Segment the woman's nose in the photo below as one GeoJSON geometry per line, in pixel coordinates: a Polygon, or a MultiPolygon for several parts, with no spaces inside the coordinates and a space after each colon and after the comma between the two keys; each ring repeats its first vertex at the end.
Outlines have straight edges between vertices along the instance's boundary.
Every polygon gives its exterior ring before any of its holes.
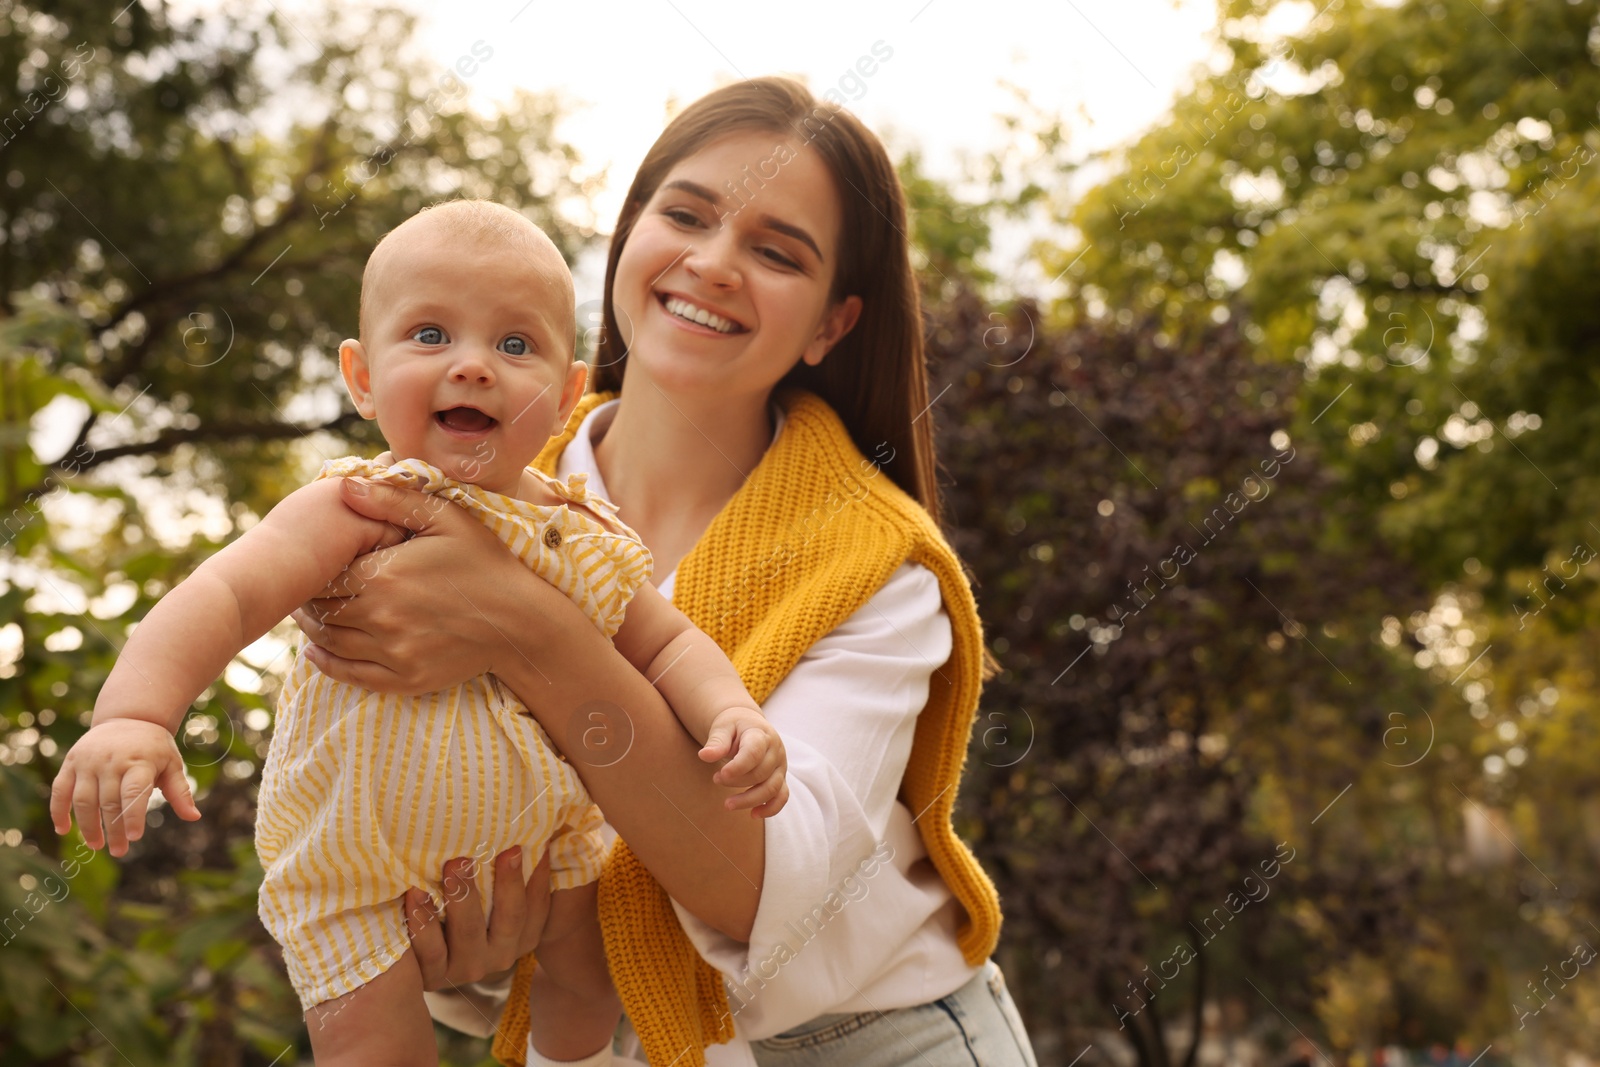
{"type": "Polygon", "coordinates": [[[684,259],[685,267],[693,274],[705,282],[722,289],[737,289],[743,280],[735,262],[736,250],[736,235],[725,225],[694,244],[684,259]]]}

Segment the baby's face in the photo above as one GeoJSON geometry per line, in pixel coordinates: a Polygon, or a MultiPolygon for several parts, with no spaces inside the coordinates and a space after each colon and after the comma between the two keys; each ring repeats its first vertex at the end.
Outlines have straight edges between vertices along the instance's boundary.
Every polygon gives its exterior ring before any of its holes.
{"type": "Polygon", "coordinates": [[[512,250],[501,242],[430,230],[407,236],[369,298],[368,319],[361,342],[346,342],[341,351],[347,384],[361,414],[377,422],[396,459],[420,458],[456,479],[514,496],[525,468],[563,424],[583,389],[587,368],[571,359],[572,334],[569,289],[553,272],[567,270],[556,256],[554,264],[512,250]]]}

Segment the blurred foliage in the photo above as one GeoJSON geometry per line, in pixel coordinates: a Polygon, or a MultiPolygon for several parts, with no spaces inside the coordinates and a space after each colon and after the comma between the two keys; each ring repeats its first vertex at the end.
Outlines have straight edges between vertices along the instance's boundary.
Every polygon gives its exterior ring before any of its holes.
{"type": "Polygon", "coordinates": [[[1121,173],[1082,198],[1069,215],[1083,242],[1054,254],[1072,283],[1071,304],[1083,314],[1127,319],[1146,310],[1168,320],[1203,318],[1236,301],[1249,308],[1248,335],[1263,357],[1300,362],[1311,380],[1299,416],[1304,431],[1330,443],[1352,433],[1341,463],[1361,492],[1377,501],[1392,490],[1380,522],[1438,580],[1459,579],[1468,557],[1486,566],[1485,590],[1504,602],[1506,569],[1544,563],[1547,551],[1567,552],[1600,502],[1599,447],[1581,432],[1600,395],[1593,368],[1600,349],[1600,280],[1593,269],[1600,243],[1600,37],[1597,2],[1507,2],[1489,10],[1471,0],[1429,0],[1395,5],[1337,0],[1297,37],[1273,41],[1263,27],[1272,3],[1231,0],[1223,5],[1223,43],[1234,59],[1225,73],[1205,77],[1173,107],[1173,115],[1121,153],[1121,173]],[[1312,429],[1311,418],[1341,395],[1337,416],[1312,429]],[[1459,521],[1492,509],[1502,520],[1492,524],[1459,521]]]}

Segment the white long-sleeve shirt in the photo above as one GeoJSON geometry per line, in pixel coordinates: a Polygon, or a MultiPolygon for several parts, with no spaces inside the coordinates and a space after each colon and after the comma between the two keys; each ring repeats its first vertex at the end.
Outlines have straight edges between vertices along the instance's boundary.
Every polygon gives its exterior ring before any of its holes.
{"type": "MultiPolygon", "coordinates": [[[[957,901],[928,859],[910,811],[896,798],[911,751],[916,718],[926,703],[931,675],[952,653],[952,632],[937,580],[925,566],[904,563],[863,607],[814,644],[763,703],[763,712],[785,740],[790,801],[778,815],[765,821],[765,862],[763,888],[749,943],[734,941],[673,903],[684,929],[701,954],[725,976],[738,1039],[707,1050],[708,1067],[754,1067],[746,1042],[773,1036],[823,1014],[883,1010],[924,1004],[955,992],[977,972],[965,962],[956,940],[957,901]]],[[[609,499],[592,449],[615,415],[615,400],[591,411],[558,462],[558,477],[585,471],[591,491],[609,499]]],[[[676,572],[659,582],[660,592],[671,597],[676,572]]],[[[783,415],[776,412],[777,434],[782,432],[783,415]]]]}

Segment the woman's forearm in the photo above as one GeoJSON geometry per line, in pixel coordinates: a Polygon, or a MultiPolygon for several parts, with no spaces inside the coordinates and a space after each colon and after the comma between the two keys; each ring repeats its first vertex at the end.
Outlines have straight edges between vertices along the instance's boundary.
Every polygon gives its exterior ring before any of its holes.
{"type": "Polygon", "coordinates": [[[495,657],[493,671],[523,701],[577,771],[611,825],[677,902],[709,925],[738,940],[747,940],[759,902],[764,868],[764,829],[761,821],[723,807],[729,791],[712,783],[713,766],[698,759],[699,744],[687,733],[658,691],[627,661],[570,600],[543,581],[535,578],[507,589],[494,617],[510,648],[495,657]]]}

